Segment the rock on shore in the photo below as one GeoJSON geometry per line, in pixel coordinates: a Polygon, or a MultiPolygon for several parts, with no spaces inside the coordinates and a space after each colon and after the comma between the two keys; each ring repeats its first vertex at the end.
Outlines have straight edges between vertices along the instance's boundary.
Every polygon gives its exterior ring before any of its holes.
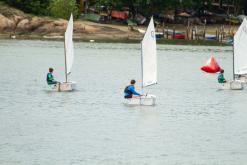
{"type": "Polygon", "coordinates": [[[46,17],[36,17],[28,15],[19,10],[6,6],[0,6],[0,33],[11,33],[16,35],[21,34],[29,34],[27,33],[41,34],[54,33],[52,32],[59,33],[63,33],[66,27],[67,23],[67,21],[62,19],[54,19],[46,17]]]}
{"type": "MultiPolygon", "coordinates": [[[[27,38],[32,38],[33,36],[37,36],[41,38],[62,38],[66,29],[67,24],[67,20],[61,19],[56,19],[49,17],[39,17],[30,15],[9,6],[0,4],[0,34],[6,34],[4,35],[15,36],[21,38],[23,35],[27,38]]],[[[74,21],[74,38],[82,39],[86,40],[91,39],[112,39],[110,40],[119,39],[140,38],[139,34],[134,32],[130,32],[127,26],[122,26],[106,24],[101,24],[85,21],[74,21]]]]}

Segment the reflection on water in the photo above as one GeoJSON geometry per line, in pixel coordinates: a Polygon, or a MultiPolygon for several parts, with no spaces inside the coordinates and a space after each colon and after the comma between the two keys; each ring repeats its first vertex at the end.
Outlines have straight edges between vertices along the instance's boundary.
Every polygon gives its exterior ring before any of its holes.
{"type": "Polygon", "coordinates": [[[247,91],[230,91],[218,90],[216,83],[216,75],[208,75],[201,72],[199,68],[211,55],[215,56],[218,62],[225,70],[227,78],[232,78],[232,47],[211,47],[158,45],[158,84],[143,91],[157,95],[157,105],[153,107],[125,107],[122,102],[122,93],[124,88],[133,77],[137,80],[137,89],[140,90],[140,44],[121,44],[75,43],[75,61],[71,79],[77,82],[78,89],[74,92],[60,93],[47,91],[45,80],[47,69],[51,66],[55,68],[55,75],[58,80],[64,80],[64,68],[63,43],[48,41],[26,41],[0,40],[0,68],[2,72],[0,80],[0,160],[1,164],[107,164],[135,164],[202,165],[244,165],[247,161],[247,119],[247,113],[246,109],[247,91]]]}

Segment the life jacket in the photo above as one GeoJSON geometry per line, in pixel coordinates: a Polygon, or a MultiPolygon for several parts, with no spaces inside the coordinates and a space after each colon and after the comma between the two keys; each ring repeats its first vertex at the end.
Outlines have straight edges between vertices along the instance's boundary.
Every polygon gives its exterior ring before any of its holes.
{"type": "Polygon", "coordinates": [[[53,77],[51,73],[48,73],[46,79],[47,82],[52,82],[53,81],[53,77]],[[51,77],[48,76],[51,75],[51,77]]]}
{"type": "Polygon", "coordinates": [[[128,88],[132,85],[127,86],[124,90],[124,93],[126,93],[131,96],[133,94],[128,88]]]}
{"type": "Polygon", "coordinates": [[[218,77],[218,83],[225,83],[225,79],[223,74],[221,72],[218,77]]]}

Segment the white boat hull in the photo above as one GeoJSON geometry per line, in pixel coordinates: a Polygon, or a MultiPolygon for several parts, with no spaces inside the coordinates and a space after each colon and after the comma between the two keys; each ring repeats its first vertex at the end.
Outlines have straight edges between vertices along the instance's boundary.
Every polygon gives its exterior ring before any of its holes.
{"type": "Polygon", "coordinates": [[[155,105],[156,97],[155,95],[147,95],[145,96],[138,97],[127,99],[126,98],[124,103],[127,105],[132,106],[140,105],[151,106],[155,105]]]}
{"type": "Polygon", "coordinates": [[[245,75],[246,76],[242,76],[239,78],[237,80],[243,83],[247,83],[247,76],[245,75]]]}
{"type": "Polygon", "coordinates": [[[220,84],[220,88],[224,90],[242,90],[243,88],[243,83],[239,81],[228,81],[228,82],[220,84]]]}
{"type": "Polygon", "coordinates": [[[76,87],[76,83],[74,82],[61,82],[63,83],[52,85],[49,86],[51,87],[53,91],[62,92],[73,91],[76,87]]]}

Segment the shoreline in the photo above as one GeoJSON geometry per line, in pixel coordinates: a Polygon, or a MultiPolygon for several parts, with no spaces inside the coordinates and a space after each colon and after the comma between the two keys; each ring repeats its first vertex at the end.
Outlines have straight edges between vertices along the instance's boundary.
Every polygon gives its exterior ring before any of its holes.
{"type": "MultiPolygon", "coordinates": [[[[109,37],[103,37],[91,34],[86,37],[84,36],[86,35],[74,35],[74,39],[73,37],[74,42],[86,42],[105,43],[121,43],[125,44],[132,43],[139,43],[141,42],[141,38],[129,38],[128,36],[116,37],[117,36],[113,37],[107,36],[109,37]]],[[[170,45],[183,45],[202,46],[229,46],[228,44],[219,42],[214,40],[213,41],[201,40],[196,40],[176,39],[167,39],[161,38],[163,39],[157,39],[157,44],[170,45]]],[[[51,36],[47,35],[19,35],[11,36],[11,34],[0,34],[0,40],[33,40],[52,41],[63,41],[63,36],[59,35],[55,35],[51,36]]]]}
{"type": "MultiPolygon", "coordinates": [[[[29,40],[41,40],[62,41],[64,37],[64,33],[66,29],[68,21],[63,19],[48,17],[32,16],[34,15],[27,14],[19,10],[0,3],[0,40],[6,39],[29,40]]],[[[93,22],[85,20],[78,19],[74,21],[74,41],[79,41],[88,42],[92,41],[102,43],[140,43],[144,35],[146,27],[144,26],[131,26],[120,24],[106,24],[93,22]]],[[[227,46],[228,44],[220,42],[216,40],[206,40],[202,39],[198,40],[182,39],[172,39],[172,32],[173,30],[180,33],[185,34],[188,27],[182,24],[166,24],[167,29],[167,37],[169,34],[169,37],[157,39],[157,44],[184,45],[194,45],[217,46],[227,46]]],[[[208,35],[214,35],[219,29],[219,25],[211,25],[206,27],[208,35]]],[[[237,26],[230,26],[225,28],[225,32],[236,31],[237,26]]],[[[164,33],[164,28],[156,26],[157,33],[164,33]]],[[[204,28],[204,26],[197,26],[199,36],[204,28]]]]}

